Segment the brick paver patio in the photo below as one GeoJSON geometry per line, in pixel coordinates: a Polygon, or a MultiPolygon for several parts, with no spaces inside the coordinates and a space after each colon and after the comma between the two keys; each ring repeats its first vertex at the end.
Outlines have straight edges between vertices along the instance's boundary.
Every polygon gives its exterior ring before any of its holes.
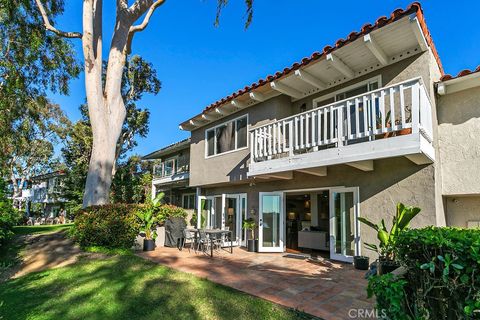
{"type": "MultiPolygon", "coordinates": [[[[326,260],[315,262],[311,262],[304,259],[284,258],[285,253],[250,253],[241,248],[234,248],[233,254],[223,251],[215,254],[214,258],[185,249],[181,252],[175,248],[162,247],[150,252],[141,252],[139,256],[181,271],[187,272],[274,302],[289,307],[295,308],[324,319],[349,319],[349,310],[353,309],[373,309],[373,299],[366,299],[366,288],[367,282],[364,278],[364,272],[355,270],[352,265],[326,260]]],[[[355,315],[357,311],[352,311],[350,315],[355,315]]]]}

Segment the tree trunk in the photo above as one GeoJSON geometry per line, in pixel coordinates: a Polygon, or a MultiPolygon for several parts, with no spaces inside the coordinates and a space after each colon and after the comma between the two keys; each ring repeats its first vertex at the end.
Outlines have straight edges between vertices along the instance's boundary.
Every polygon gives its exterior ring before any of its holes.
{"type": "Polygon", "coordinates": [[[83,207],[94,205],[100,205],[109,203],[110,190],[114,165],[116,158],[116,148],[126,114],[125,108],[121,92],[121,86],[122,74],[126,59],[124,50],[129,29],[129,25],[123,25],[118,17],[110,49],[104,90],[103,91],[102,75],[101,0],[84,0],[83,27],[84,31],[82,40],[85,62],[85,79],[89,116],[92,128],[93,138],[92,154],[90,160],[83,201],[83,207]]]}

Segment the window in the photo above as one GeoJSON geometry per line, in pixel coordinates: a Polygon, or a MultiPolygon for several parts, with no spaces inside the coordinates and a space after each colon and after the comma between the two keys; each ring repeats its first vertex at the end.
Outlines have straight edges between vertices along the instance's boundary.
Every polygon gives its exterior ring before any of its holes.
{"type": "Polygon", "coordinates": [[[185,209],[195,209],[196,207],[196,194],[183,194],[182,197],[182,207],[185,209]]]}
{"type": "Polygon", "coordinates": [[[227,122],[206,131],[206,152],[207,156],[210,156],[236,150],[247,146],[247,116],[243,116],[241,117],[227,122]]]}
{"type": "Polygon", "coordinates": [[[170,176],[174,174],[174,159],[167,159],[163,164],[163,176],[170,176]]]}

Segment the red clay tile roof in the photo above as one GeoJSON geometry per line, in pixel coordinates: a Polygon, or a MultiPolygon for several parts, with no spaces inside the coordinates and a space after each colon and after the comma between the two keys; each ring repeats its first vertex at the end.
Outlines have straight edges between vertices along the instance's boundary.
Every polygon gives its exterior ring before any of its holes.
{"type": "Polygon", "coordinates": [[[413,2],[404,10],[399,8],[393,11],[389,17],[383,16],[377,19],[373,25],[369,23],[363,25],[360,31],[354,31],[349,34],[346,39],[338,39],[333,46],[326,45],[321,52],[315,52],[309,57],[305,57],[299,62],[294,63],[293,65],[266,77],[265,79],[261,79],[254,83],[241,89],[234,93],[213,103],[205,108],[201,114],[220,106],[240,96],[266,84],[279,79],[291,73],[300,68],[305,66],[338,49],[346,45],[360,37],[411,14],[416,13],[418,20],[425,38],[433,53],[442,75],[444,74],[442,65],[430,33],[427,27],[420,2],[413,2]]]}
{"type": "Polygon", "coordinates": [[[473,73],[475,73],[480,72],[480,64],[474,71],[467,69],[461,71],[455,76],[448,74],[443,75],[440,80],[443,81],[445,81],[458,78],[469,75],[473,73]]]}

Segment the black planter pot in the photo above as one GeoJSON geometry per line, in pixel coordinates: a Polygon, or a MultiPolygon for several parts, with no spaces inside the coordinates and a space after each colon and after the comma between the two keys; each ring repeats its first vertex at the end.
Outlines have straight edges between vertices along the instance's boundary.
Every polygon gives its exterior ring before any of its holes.
{"type": "Polygon", "coordinates": [[[377,266],[377,271],[379,275],[382,275],[390,273],[395,270],[400,266],[397,262],[390,260],[383,259],[379,259],[377,266]]]}
{"type": "Polygon", "coordinates": [[[143,250],[144,251],[153,251],[155,248],[155,242],[154,240],[150,240],[144,239],[143,250]]]}
{"type": "Polygon", "coordinates": [[[255,252],[255,240],[251,239],[250,239],[248,240],[247,241],[247,251],[250,252],[255,252]]]}
{"type": "Polygon", "coordinates": [[[368,270],[369,268],[369,257],[363,256],[354,256],[354,267],[359,270],[368,270]]]}

